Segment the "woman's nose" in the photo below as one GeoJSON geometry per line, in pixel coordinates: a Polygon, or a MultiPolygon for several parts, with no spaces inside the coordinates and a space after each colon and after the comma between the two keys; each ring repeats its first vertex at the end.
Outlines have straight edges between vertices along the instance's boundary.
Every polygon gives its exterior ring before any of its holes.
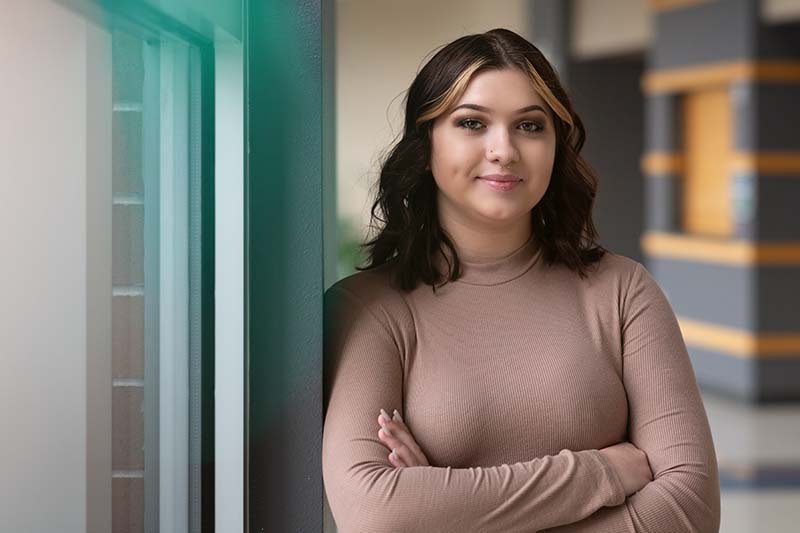
{"type": "Polygon", "coordinates": [[[488,139],[486,150],[486,158],[491,162],[496,162],[502,165],[505,165],[518,159],[518,152],[508,133],[499,133],[488,139]]]}

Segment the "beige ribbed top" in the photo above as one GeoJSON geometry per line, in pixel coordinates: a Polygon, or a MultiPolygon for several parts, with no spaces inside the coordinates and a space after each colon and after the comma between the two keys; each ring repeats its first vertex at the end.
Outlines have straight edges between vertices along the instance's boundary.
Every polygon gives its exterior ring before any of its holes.
{"type": "Polygon", "coordinates": [[[327,291],[325,317],[326,397],[322,460],[325,490],[340,533],[379,532],[534,532],[538,531],[649,532],[718,531],[720,506],[716,458],[706,415],[677,321],[662,291],[644,267],[623,256],[607,253],[585,280],[561,265],[546,265],[533,239],[503,259],[487,261],[461,256],[465,276],[435,291],[423,284],[407,294],[390,287],[387,265],[342,279],[327,291]],[[396,469],[388,460],[389,449],[377,438],[379,409],[399,410],[432,466],[396,469]],[[621,482],[598,449],[628,440],[647,454],[655,480],[626,499],[621,482]]]}

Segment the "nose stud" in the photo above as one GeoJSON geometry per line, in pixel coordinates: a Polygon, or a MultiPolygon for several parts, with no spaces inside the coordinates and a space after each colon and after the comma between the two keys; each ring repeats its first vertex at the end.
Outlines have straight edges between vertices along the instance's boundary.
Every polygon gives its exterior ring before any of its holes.
{"type": "MultiPolygon", "coordinates": [[[[510,162],[510,163],[503,165],[501,165],[501,169],[510,169],[510,168],[513,163],[514,162],[510,162]]],[[[489,154],[490,156],[494,157],[494,151],[490,149],[489,154]]]]}

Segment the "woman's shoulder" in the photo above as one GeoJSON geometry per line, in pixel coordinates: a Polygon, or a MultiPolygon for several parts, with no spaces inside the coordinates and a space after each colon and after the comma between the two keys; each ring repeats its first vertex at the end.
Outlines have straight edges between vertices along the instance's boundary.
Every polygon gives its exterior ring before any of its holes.
{"type": "Polygon", "coordinates": [[[339,280],[326,290],[325,299],[340,298],[348,298],[356,301],[366,308],[371,309],[381,308],[392,313],[405,310],[407,306],[403,293],[392,285],[391,269],[386,264],[378,267],[354,273],[339,280]]]}
{"type": "Polygon", "coordinates": [[[383,266],[373,269],[356,272],[337,281],[325,293],[324,299],[326,327],[331,327],[340,335],[355,328],[367,335],[378,334],[381,330],[387,332],[404,354],[414,342],[416,331],[414,316],[405,294],[392,286],[390,270],[383,266]]]}
{"type": "Polygon", "coordinates": [[[643,276],[647,275],[646,268],[637,260],[621,254],[606,250],[603,256],[589,267],[587,276],[583,282],[592,289],[608,296],[610,292],[615,293],[617,297],[623,297],[630,290],[631,286],[641,282],[643,276]]]}
{"type": "Polygon", "coordinates": [[[644,267],[640,262],[627,256],[608,250],[606,250],[601,259],[595,263],[597,272],[602,275],[607,276],[629,278],[636,274],[637,270],[644,267]]]}
{"type": "Polygon", "coordinates": [[[623,255],[608,251],[596,264],[596,269],[590,277],[590,285],[597,288],[599,293],[603,293],[607,296],[613,294],[617,300],[631,305],[636,302],[644,303],[651,302],[655,299],[666,299],[666,294],[654,276],[643,263],[623,255]]]}

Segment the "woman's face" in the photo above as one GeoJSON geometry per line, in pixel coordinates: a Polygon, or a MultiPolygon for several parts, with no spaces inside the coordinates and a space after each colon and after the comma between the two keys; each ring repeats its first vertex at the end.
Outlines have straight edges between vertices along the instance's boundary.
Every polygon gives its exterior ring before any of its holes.
{"type": "Polygon", "coordinates": [[[554,161],[556,140],[551,111],[534,89],[529,78],[517,69],[485,70],[473,77],[459,101],[449,110],[435,119],[432,127],[431,170],[438,188],[437,199],[440,221],[446,226],[449,221],[477,229],[488,228],[499,229],[530,221],[529,212],[542,198],[548,186],[554,161]]]}

